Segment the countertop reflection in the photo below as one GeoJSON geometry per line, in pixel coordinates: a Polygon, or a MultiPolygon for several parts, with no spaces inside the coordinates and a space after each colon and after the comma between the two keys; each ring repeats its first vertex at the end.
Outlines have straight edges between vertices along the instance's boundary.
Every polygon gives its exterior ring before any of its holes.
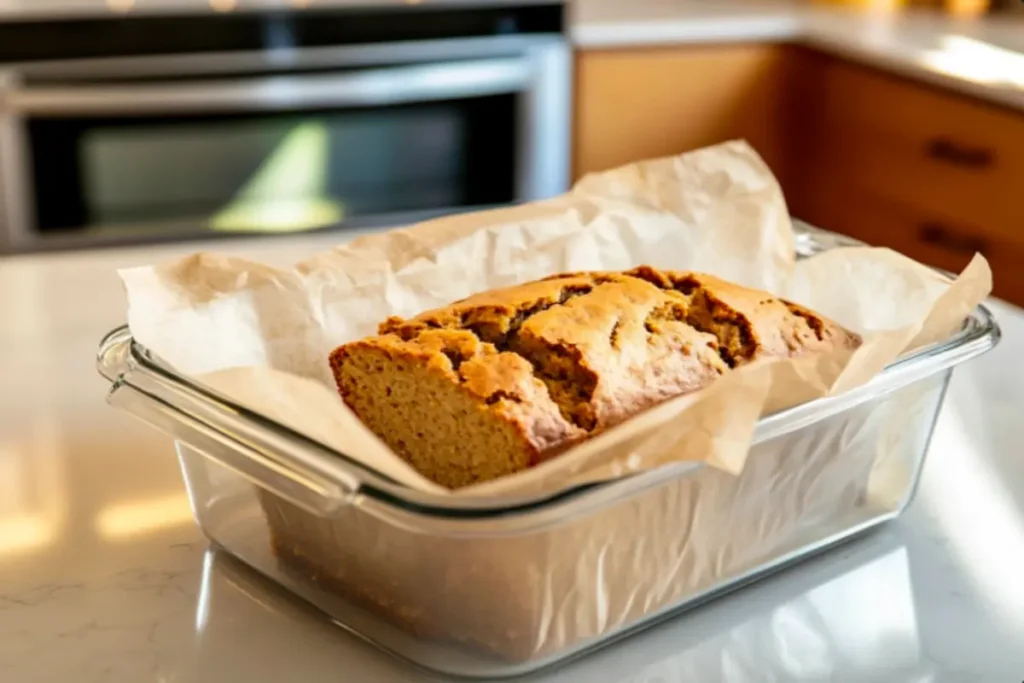
{"type": "MultiPolygon", "coordinates": [[[[389,659],[211,547],[193,526],[170,441],[104,404],[105,384],[92,367],[99,337],[123,320],[123,299],[114,268],[167,259],[197,249],[196,244],[167,247],[16,258],[0,262],[0,375],[5,379],[0,398],[0,681],[36,681],[192,683],[222,681],[421,681],[425,675],[389,659]]],[[[933,443],[917,499],[901,519],[872,534],[572,664],[527,680],[542,682],[766,681],[869,680],[873,681],[1020,680],[1024,675],[1024,501],[1024,422],[1019,417],[1024,378],[1017,356],[1024,350],[1024,311],[996,303],[995,311],[1005,333],[1002,346],[956,373],[933,443]]],[[[337,242],[337,235],[203,245],[277,263],[288,263],[337,242]]]]}

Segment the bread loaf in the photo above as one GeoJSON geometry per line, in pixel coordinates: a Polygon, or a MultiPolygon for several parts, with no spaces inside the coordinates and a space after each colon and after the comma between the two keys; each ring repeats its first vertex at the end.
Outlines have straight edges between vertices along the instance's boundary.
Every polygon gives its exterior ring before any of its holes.
{"type": "Polygon", "coordinates": [[[728,370],[767,356],[789,356],[860,344],[858,336],[808,310],[768,294],[698,273],[664,272],[644,266],[628,272],[573,273],[479,294],[410,319],[390,318],[379,327],[379,335],[343,345],[331,353],[330,362],[343,400],[387,445],[429,479],[452,489],[521,471],[664,400],[703,388],[728,370]]]}

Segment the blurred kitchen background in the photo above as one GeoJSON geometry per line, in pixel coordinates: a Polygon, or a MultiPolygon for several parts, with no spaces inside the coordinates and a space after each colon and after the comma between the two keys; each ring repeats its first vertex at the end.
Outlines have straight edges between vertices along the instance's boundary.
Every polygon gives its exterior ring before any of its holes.
{"type": "Polygon", "coordinates": [[[577,0],[567,3],[524,0],[0,0],[0,255],[225,236],[393,226],[448,212],[533,200],[562,193],[581,175],[648,157],[673,154],[732,138],[745,138],[758,149],[780,179],[795,217],[956,270],[977,250],[989,257],[997,274],[997,295],[1024,304],[1024,275],[1014,271],[1024,252],[1024,203],[1016,199],[1024,173],[1024,4],[1018,0],[817,0],[577,0]]]}

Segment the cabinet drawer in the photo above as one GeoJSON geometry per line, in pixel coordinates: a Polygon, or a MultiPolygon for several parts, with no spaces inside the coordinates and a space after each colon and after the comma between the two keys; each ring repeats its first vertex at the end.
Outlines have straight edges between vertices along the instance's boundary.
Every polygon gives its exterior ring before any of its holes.
{"type": "Polygon", "coordinates": [[[955,222],[965,221],[983,233],[1024,241],[1024,202],[1016,200],[1018,182],[1024,175],[1024,115],[832,59],[825,59],[817,78],[819,102],[814,103],[813,143],[805,146],[812,168],[839,169],[872,193],[955,222]]]}
{"type": "Polygon", "coordinates": [[[1024,272],[1018,265],[1024,262],[1024,246],[1003,237],[985,235],[970,223],[955,221],[881,197],[862,187],[850,179],[831,175],[814,180],[795,215],[814,225],[851,236],[876,246],[889,247],[923,263],[954,272],[962,270],[976,252],[981,252],[989,261],[994,273],[995,295],[1024,306],[1024,272]]]}

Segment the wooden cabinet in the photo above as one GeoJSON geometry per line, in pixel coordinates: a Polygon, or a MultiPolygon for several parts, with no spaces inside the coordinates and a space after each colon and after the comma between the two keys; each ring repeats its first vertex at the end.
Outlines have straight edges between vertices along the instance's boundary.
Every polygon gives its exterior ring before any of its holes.
{"type": "Polygon", "coordinates": [[[953,272],[962,271],[975,253],[982,252],[989,261],[994,273],[995,292],[999,297],[1024,305],[1024,278],[1020,274],[1019,264],[1024,263],[1024,245],[1019,240],[980,229],[977,223],[950,218],[940,210],[923,209],[887,195],[873,192],[850,178],[822,173],[807,179],[800,205],[793,213],[814,225],[827,226],[831,230],[853,236],[872,245],[889,247],[921,262],[953,272]]]}
{"type": "Polygon", "coordinates": [[[675,154],[734,138],[745,138],[759,151],[779,178],[793,214],[821,227],[894,248],[922,262],[952,270],[961,269],[978,250],[994,265],[996,294],[1024,305],[1024,271],[1016,267],[1024,256],[1024,202],[1018,199],[1015,185],[1024,175],[1024,113],[792,45],[749,45],[694,46],[581,52],[577,57],[577,88],[574,164],[576,177],[641,159],[675,154]]]}
{"type": "Polygon", "coordinates": [[[777,132],[782,123],[783,81],[788,51],[782,46],[764,45],[719,45],[597,51],[583,51],[576,56],[577,95],[575,109],[574,173],[576,177],[639,160],[675,154],[735,138],[745,138],[761,153],[777,173],[781,173],[783,157],[777,132]]]}
{"type": "Polygon", "coordinates": [[[801,56],[799,86],[790,91],[795,126],[787,144],[793,165],[786,190],[792,212],[805,220],[876,244],[890,246],[922,262],[954,270],[964,267],[972,254],[980,250],[994,266],[997,294],[1024,304],[1024,273],[1017,275],[1015,264],[1024,253],[1024,203],[1016,199],[1015,180],[1024,177],[1024,118],[1023,114],[808,51],[801,56]]]}

